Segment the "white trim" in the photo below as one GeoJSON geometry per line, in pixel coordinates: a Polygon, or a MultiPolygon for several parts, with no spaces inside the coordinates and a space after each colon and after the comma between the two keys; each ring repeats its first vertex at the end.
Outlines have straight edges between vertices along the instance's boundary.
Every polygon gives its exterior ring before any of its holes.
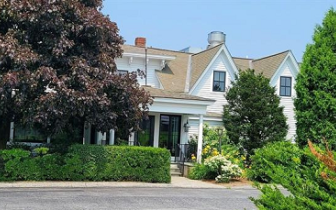
{"type": "Polygon", "coordinates": [[[184,92],[188,93],[190,88],[191,71],[192,67],[192,57],[193,56],[189,55],[188,60],[188,65],[186,79],[185,88],[184,92]]]}
{"type": "Polygon", "coordinates": [[[166,98],[154,97],[154,102],[171,103],[176,104],[180,104],[197,105],[205,105],[207,106],[212,104],[216,101],[211,100],[207,101],[196,100],[190,99],[182,99],[166,98]]]}
{"type": "Polygon", "coordinates": [[[227,84],[227,74],[228,72],[224,70],[221,70],[213,69],[211,76],[212,77],[211,84],[211,92],[214,93],[220,93],[224,94],[226,90],[227,84]],[[224,91],[213,91],[214,74],[214,73],[215,71],[218,72],[224,72],[225,74],[225,78],[223,79],[225,79],[224,83],[225,81],[224,86],[224,91]]]}
{"type": "Polygon", "coordinates": [[[287,59],[291,59],[292,63],[294,67],[294,69],[290,68],[289,70],[291,71],[292,75],[296,81],[296,78],[299,72],[299,67],[297,62],[294,56],[290,50],[288,53],[288,54],[283,60],[279,67],[276,71],[275,73],[270,80],[270,84],[273,86],[276,86],[276,82],[279,78],[280,77],[282,72],[281,70],[283,70],[283,66],[284,66],[287,60],[287,59]]]}
{"type": "Polygon", "coordinates": [[[158,75],[157,76],[157,71],[154,72],[156,78],[157,78],[158,83],[159,81],[159,87],[160,85],[159,89],[164,89],[164,88],[160,79],[158,75]]]}
{"type": "MultiPolygon", "coordinates": [[[[147,58],[149,59],[166,60],[175,60],[176,58],[176,56],[159,55],[157,55],[147,54],[147,58]]],[[[122,57],[130,57],[141,58],[145,58],[145,53],[142,54],[138,53],[123,53],[122,57]]]]}
{"type": "MultiPolygon", "coordinates": [[[[193,92],[207,72],[222,52],[225,54],[229,62],[229,63],[232,67],[235,73],[238,75],[238,71],[239,72],[232,58],[232,57],[227,48],[224,43],[221,48],[218,51],[209,64],[203,72],[194,85],[191,89],[190,92],[191,93],[193,92]]],[[[235,77],[235,75],[231,75],[233,80],[235,77]]]]}
{"type": "MultiPolygon", "coordinates": [[[[204,119],[206,121],[216,121],[221,122],[222,120],[222,118],[218,117],[207,117],[205,114],[204,119]]],[[[189,120],[199,120],[199,117],[197,116],[191,116],[190,115],[189,120]]]]}
{"type": "Polygon", "coordinates": [[[197,162],[200,163],[202,162],[202,154],[203,138],[203,115],[200,115],[199,118],[199,128],[198,141],[197,158],[197,162]]]}

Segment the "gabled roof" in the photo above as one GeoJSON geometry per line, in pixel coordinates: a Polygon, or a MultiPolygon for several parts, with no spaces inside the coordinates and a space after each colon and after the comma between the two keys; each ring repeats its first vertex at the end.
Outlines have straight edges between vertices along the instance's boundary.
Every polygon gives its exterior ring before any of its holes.
{"type": "MultiPolygon", "coordinates": [[[[191,58],[190,81],[189,88],[193,87],[202,75],[224,44],[221,44],[214,47],[195,54],[171,50],[148,47],[148,54],[167,56],[174,56],[175,60],[170,60],[162,70],[156,71],[156,74],[162,85],[164,90],[150,90],[151,93],[157,96],[160,95],[160,97],[166,96],[173,97],[175,95],[181,98],[186,97],[190,97],[190,95],[183,95],[185,90],[189,65],[189,58],[191,58]],[[178,96],[181,92],[182,95],[178,96]]],[[[271,79],[286,57],[291,52],[288,50],[283,52],[257,59],[233,57],[232,58],[237,68],[243,70],[250,68],[254,69],[256,73],[263,73],[264,76],[271,79]]],[[[126,53],[132,53],[145,54],[145,48],[128,45],[123,45],[122,48],[126,53]]]]}
{"type": "Polygon", "coordinates": [[[212,48],[210,48],[199,53],[195,54],[192,55],[192,65],[191,74],[190,87],[193,87],[202,74],[203,72],[208,66],[221,47],[223,46],[223,43],[212,48]]]}
{"type": "Polygon", "coordinates": [[[258,59],[254,59],[236,58],[238,57],[233,58],[233,59],[236,64],[236,66],[242,70],[246,70],[246,69],[250,68],[254,69],[257,74],[262,73],[265,77],[270,78],[272,78],[290,51],[288,50],[283,52],[282,52],[265,57],[258,59]]]}
{"type": "MultiPolygon", "coordinates": [[[[175,59],[168,62],[164,69],[161,71],[156,71],[158,78],[163,86],[165,90],[177,92],[184,92],[186,80],[186,76],[187,72],[189,56],[193,54],[178,51],[168,50],[161,49],[148,47],[146,52],[149,54],[158,55],[175,56],[175,59]]],[[[145,48],[128,45],[123,45],[122,48],[124,52],[135,53],[145,53],[145,48]]]]}
{"type": "Polygon", "coordinates": [[[263,73],[264,76],[268,78],[272,78],[276,71],[280,66],[283,61],[288,54],[289,52],[288,50],[283,52],[269,56],[255,60],[252,61],[253,69],[254,69],[256,73],[263,73]]]}

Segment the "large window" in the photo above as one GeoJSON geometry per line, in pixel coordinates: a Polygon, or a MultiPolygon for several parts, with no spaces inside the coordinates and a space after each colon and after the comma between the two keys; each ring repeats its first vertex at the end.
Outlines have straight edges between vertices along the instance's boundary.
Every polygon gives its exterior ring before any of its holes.
{"type": "Polygon", "coordinates": [[[292,84],[292,79],[291,77],[287,77],[281,76],[280,79],[280,96],[291,96],[292,84]]]}
{"type": "Polygon", "coordinates": [[[214,71],[213,76],[213,91],[218,92],[224,92],[225,90],[225,84],[226,72],[220,71],[214,71]]]}
{"type": "Polygon", "coordinates": [[[140,125],[141,131],[138,131],[136,134],[136,139],[135,137],[136,142],[135,145],[140,146],[153,146],[154,136],[154,116],[149,116],[149,118],[147,119],[142,120],[141,124],[140,125]]]}

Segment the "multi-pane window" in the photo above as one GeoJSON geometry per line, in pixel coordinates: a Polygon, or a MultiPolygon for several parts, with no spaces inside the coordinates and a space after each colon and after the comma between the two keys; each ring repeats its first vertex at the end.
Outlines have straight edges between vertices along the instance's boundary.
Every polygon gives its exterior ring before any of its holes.
{"type": "Polygon", "coordinates": [[[224,92],[225,90],[225,84],[226,72],[220,71],[214,71],[213,76],[213,91],[220,92],[224,92]]]}
{"type": "Polygon", "coordinates": [[[291,77],[287,77],[281,76],[280,79],[280,96],[291,96],[292,84],[292,79],[291,77]]]}

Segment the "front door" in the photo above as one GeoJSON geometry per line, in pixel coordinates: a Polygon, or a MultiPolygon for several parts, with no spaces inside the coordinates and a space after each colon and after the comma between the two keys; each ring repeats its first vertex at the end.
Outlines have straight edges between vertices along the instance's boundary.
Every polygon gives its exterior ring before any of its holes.
{"type": "Polygon", "coordinates": [[[180,142],[181,121],[181,116],[167,115],[161,115],[160,122],[160,130],[159,143],[159,147],[164,148],[168,148],[166,149],[170,150],[172,156],[175,156],[175,151],[176,147],[180,142]]]}

